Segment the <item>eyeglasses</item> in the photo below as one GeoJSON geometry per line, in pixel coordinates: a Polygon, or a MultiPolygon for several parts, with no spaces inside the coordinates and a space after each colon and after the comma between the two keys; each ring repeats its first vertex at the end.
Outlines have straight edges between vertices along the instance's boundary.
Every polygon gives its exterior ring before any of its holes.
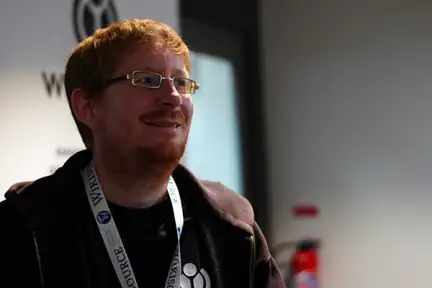
{"type": "Polygon", "coordinates": [[[116,77],[108,80],[107,85],[120,81],[125,80],[131,80],[132,85],[142,87],[154,89],[160,87],[164,79],[172,80],[177,91],[181,94],[193,94],[199,89],[199,85],[193,80],[188,78],[182,77],[165,77],[160,74],[152,72],[140,71],[134,71],[132,73],[116,77]]]}

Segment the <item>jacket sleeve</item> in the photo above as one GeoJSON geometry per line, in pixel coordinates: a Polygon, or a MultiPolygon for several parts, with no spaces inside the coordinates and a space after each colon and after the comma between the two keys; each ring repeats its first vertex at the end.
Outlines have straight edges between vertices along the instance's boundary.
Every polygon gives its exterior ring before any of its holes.
{"type": "Polygon", "coordinates": [[[267,242],[259,226],[255,222],[254,228],[256,245],[255,254],[255,261],[254,284],[254,288],[285,288],[284,282],[276,261],[270,253],[267,242]]]}
{"type": "Polygon", "coordinates": [[[37,268],[37,260],[33,244],[31,233],[26,229],[17,212],[12,207],[8,200],[4,200],[0,202],[0,247],[2,247],[1,257],[0,282],[0,287],[9,287],[9,283],[13,283],[13,287],[33,287],[38,288],[40,284],[40,280],[37,268]]]}

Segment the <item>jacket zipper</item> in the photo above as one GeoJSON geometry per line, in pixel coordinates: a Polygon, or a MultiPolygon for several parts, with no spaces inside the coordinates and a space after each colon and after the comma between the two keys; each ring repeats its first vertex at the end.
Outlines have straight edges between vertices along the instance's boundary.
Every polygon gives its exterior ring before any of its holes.
{"type": "Polygon", "coordinates": [[[250,288],[254,288],[254,283],[255,265],[255,245],[254,236],[252,235],[251,234],[248,238],[248,239],[250,243],[250,282],[250,288]]]}
{"type": "Polygon", "coordinates": [[[32,231],[33,240],[35,248],[36,256],[37,256],[38,266],[40,278],[41,287],[44,288],[45,288],[44,281],[44,279],[42,271],[42,266],[40,254],[40,251],[37,238],[36,235],[36,231],[32,231]]]}

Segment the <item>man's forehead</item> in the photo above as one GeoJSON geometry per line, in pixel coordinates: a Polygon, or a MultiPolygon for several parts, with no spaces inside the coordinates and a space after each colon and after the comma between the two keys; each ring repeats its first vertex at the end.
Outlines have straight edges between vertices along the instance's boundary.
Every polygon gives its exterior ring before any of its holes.
{"type": "Polygon", "coordinates": [[[128,69],[137,70],[152,71],[161,73],[165,73],[167,71],[174,73],[180,73],[182,74],[187,73],[185,61],[183,55],[177,54],[168,48],[161,46],[157,47],[153,47],[148,45],[140,45],[131,53],[125,56],[121,62],[120,66],[127,66],[128,69]]]}

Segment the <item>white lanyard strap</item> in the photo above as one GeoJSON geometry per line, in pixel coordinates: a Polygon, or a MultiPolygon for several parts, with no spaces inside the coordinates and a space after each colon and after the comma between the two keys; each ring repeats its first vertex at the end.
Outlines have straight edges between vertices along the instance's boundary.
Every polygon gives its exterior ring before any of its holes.
{"type": "MultiPolygon", "coordinates": [[[[90,205],[106,248],[119,280],[122,288],[139,288],[125,248],[122,241],[115,223],[92,164],[91,162],[87,167],[82,170],[81,173],[90,205]]],[[[165,288],[180,288],[181,263],[180,242],[180,236],[183,229],[184,220],[182,206],[179,192],[173,178],[170,177],[167,188],[173,209],[177,233],[177,245],[170,266],[165,284],[165,288]]]]}

